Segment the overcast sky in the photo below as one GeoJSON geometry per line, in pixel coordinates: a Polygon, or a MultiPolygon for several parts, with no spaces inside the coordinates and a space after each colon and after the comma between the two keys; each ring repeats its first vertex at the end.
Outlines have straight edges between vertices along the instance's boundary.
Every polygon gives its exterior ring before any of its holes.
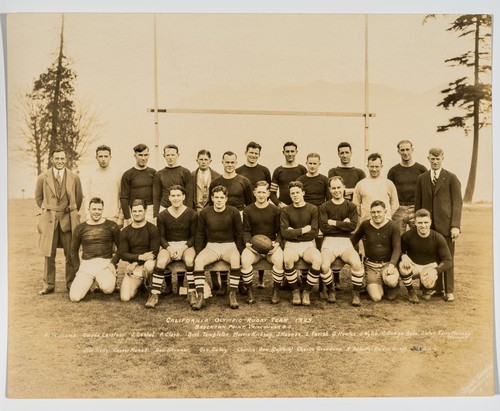
{"type": "MultiPolygon", "coordinates": [[[[157,19],[159,108],[172,107],[232,108],[316,111],[364,111],[365,16],[351,14],[158,14],[157,19]],[[322,85],[350,85],[326,102],[309,92],[322,85]],[[291,94],[289,98],[279,99],[279,94],[285,90],[291,94]]],[[[454,16],[441,16],[423,25],[424,14],[403,15],[385,14],[368,16],[369,96],[370,111],[377,113],[370,123],[370,151],[382,151],[387,171],[399,159],[394,147],[401,138],[415,139],[417,161],[426,164],[426,152],[431,145],[443,146],[446,157],[445,166],[458,174],[465,188],[466,181],[472,141],[459,130],[437,135],[436,127],[450,115],[436,106],[441,98],[439,92],[447,83],[467,74],[463,69],[449,67],[443,61],[470,49],[470,42],[446,31],[454,16]],[[390,107],[396,97],[389,88],[406,94],[398,105],[390,107]],[[422,102],[416,96],[432,92],[431,97],[422,102]],[[389,102],[376,104],[386,96],[389,102]]],[[[154,146],[153,115],[145,111],[153,105],[153,14],[65,14],[65,52],[78,76],[76,86],[78,99],[85,102],[96,115],[101,126],[98,143],[107,143],[112,147],[114,165],[124,170],[132,165],[132,147],[139,142],[154,146]]],[[[282,163],[281,144],[291,139],[299,144],[299,161],[304,162],[308,151],[319,151],[323,156],[323,174],[338,162],[335,147],[342,140],[349,140],[355,148],[354,163],[364,168],[363,119],[275,117],[160,115],[160,147],[169,142],[180,145],[182,163],[193,170],[195,153],[201,148],[213,150],[215,167],[220,169],[219,155],[226,150],[236,151],[242,164],[245,143],[253,139],[265,145],[261,161],[272,170],[282,163]]],[[[18,94],[30,90],[34,79],[47,68],[56,55],[61,23],[61,14],[12,14],[7,19],[10,154],[16,171],[10,175],[9,196],[32,195],[35,175],[25,160],[12,150],[19,137],[19,113],[14,104],[18,94]]],[[[491,200],[491,170],[491,129],[486,129],[481,140],[481,166],[475,200],[491,200]]],[[[89,150],[80,163],[82,179],[94,169],[93,150],[89,150]]],[[[160,157],[159,167],[166,165],[160,157]]]]}

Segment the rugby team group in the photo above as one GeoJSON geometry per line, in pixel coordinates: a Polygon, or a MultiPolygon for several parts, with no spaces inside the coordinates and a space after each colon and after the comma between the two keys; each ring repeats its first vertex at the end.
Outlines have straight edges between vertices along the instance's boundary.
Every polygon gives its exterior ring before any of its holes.
{"type": "Polygon", "coordinates": [[[448,302],[455,302],[453,261],[455,242],[459,235],[462,206],[461,185],[456,176],[443,168],[444,152],[439,147],[428,150],[430,170],[413,159],[412,141],[402,140],[396,146],[402,161],[388,170],[387,177],[382,176],[383,159],[379,153],[369,154],[367,161],[368,174],[351,164],[352,146],[346,141],[337,147],[340,164],[328,171],[328,177],[319,173],[320,153],[308,153],[305,166],[297,163],[297,144],[287,141],[283,146],[284,163],[272,172],[258,162],[263,147],[251,141],[245,149],[246,163],[237,168],[237,154],[228,150],[222,157],[223,174],[211,169],[211,152],[205,149],[197,153],[198,168],[192,172],[179,164],[179,148],[170,143],[163,148],[166,167],[158,171],[148,166],[150,150],[144,143],[134,146],[135,165],[123,173],[111,166],[111,148],[103,144],[96,149],[97,169],[81,182],[79,176],[66,167],[67,156],[63,149],[57,148],[50,153],[52,166],[38,177],[34,194],[40,211],[36,221],[39,234],[38,252],[45,257],[42,296],[55,292],[55,260],[57,248],[64,248],[66,284],[71,302],[81,301],[94,287],[109,295],[118,289],[122,301],[132,300],[144,284],[150,292],[145,307],[156,308],[161,294],[173,293],[172,266],[176,266],[177,292],[187,283],[186,292],[190,307],[198,311],[206,305],[206,292],[228,297],[229,307],[239,308],[238,295],[243,295],[248,305],[256,302],[253,271],[256,267],[258,288],[265,288],[265,267],[271,270],[273,287],[270,302],[277,305],[284,290],[291,291],[292,305],[311,306],[311,291],[319,283],[322,298],[335,304],[343,264],[349,265],[352,287],[352,306],[361,306],[360,293],[366,292],[375,303],[384,297],[391,301],[397,298],[400,282],[405,286],[410,302],[415,304],[438,295],[448,302]],[[121,285],[117,281],[117,268],[120,261],[127,263],[121,285]],[[215,271],[213,263],[224,260],[226,268],[215,271]]]}

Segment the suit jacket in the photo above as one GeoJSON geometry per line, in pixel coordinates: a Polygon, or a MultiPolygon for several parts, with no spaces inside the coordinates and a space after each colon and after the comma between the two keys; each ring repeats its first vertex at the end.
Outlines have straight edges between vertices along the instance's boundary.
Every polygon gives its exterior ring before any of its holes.
{"type": "Polygon", "coordinates": [[[444,169],[442,169],[435,188],[431,181],[431,171],[429,170],[421,174],[418,178],[416,188],[416,193],[415,210],[424,208],[431,212],[432,222],[432,228],[441,234],[446,237],[450,237],[450,231],[452,227],[460,228],[463,201],[462,203],[461,185],[456,175],[444,169]]]}
{"type": "Polygon", "coordinates": [[[40,235],[38,246],[38,254],[48,257],[51,255],[53,236],[56,226],[59,222],[62,232],[74,231],[80,220],[79,211],[83,199],[81,182],[79,177],[68,169],[65,169],[65,187],[68,200],[68,206],[62,209],[58,203],[58,199],[55,187],[52,168],[49,169],[38,176],[35,191],[35,199],[38,206],[41,210],[37,220],[37,228],[40,235]]]}
{"type": "MultiPolygon", "coordinates": [[[[198,203],[202,200],[198,198],[198,190],[203,190],[203,187],[199,186],[198,183],[198,174],[199,168],[191,172],[192,179],[193,197],[192,195],[193,201],[193,207],[196,211],[198,203]]],[[[211,177],[211,181],[220,176],[220,174],[214,170],[210,168],[209,169],[211,177]]],[[[204,205],[209,201],[210,194],[209,192],[206,201],[204,205]]],[[[210,181],[207,187],[207,191],[210,184],[210,181]]]]}

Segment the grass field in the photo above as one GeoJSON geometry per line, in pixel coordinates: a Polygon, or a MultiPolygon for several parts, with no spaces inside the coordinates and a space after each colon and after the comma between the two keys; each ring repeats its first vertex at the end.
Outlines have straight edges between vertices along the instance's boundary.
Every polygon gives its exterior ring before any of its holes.
{"type": "Polygon", "coordinates": [[[472,396],[493,394],[493,304],[492,209],[488,207],[465,208],[462,220],[462,231],[456,250],[456,301],[450,304],[438,298],[415,305],[408,303],[406,290],[402,287],[396,301],[373,303],[364,298],[360,309],[349,306],[351,295],[348,278],[343,278],[343,290],[337,293],[338,304],[327,304],[314,294],[311,307],[292,307],[289,292],[282,292],[282,302],[276,305],[270,305],[270,273],[266,273],[266,289],[256,291],[257,304],[248,306],[240,296],[240,310],[230,310],[226,298],[210,298],[205,309],[198,312],[191,311],[183,297],[163,296],[157,310],[144,309],[147,294],[142,293],[129,303],[120,302],[118,295],[89,294],[80,304],[70,303],[64,285],[62,250],[58,251],[56,294],[41,297],[36,294],[42,285],[43,258],[36,254],[37,235],[35,225],[36,208],[33,200],[10,200],[9,205],[9,298],[8,397],[13,398],[72,398],[295,397],[438,396],[472,396]]]}

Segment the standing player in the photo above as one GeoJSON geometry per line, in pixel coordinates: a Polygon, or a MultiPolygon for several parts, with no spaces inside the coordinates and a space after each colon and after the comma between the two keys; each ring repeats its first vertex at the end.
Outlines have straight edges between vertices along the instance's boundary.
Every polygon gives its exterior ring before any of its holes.
{"type": "Polygon", "coordinates": [[[375,200],[370,206],[371,219],[362,221],[356,232],[352,235],[351,241],[354,246],[362,239],[364,244],[365,254],[364,266],[368,293],[374,302],[379,302],[382,298],[384,294],[384,288],[387,293],[387,299],[391,301],[396,298],[397,287],[399,283],[399,275],[396,265],[399,259],[401,251],[400,237],[400,233],[398,225],[387,218],[387,214],[386,207],[383,201],[375,200]]]}
{"type": "Polygon", "coordinates": [[[90,200],[88,208],[90,218],[76,227],[72,240],[72,261],[76,274],[75,278],[70,288],[69,297],[72,302],[78,302],[83,299],[90,289],[95,280],[103,293],[110,294],[114,291],[116,283],[116,264],[119,258],[115,258],[115,263],[111,263],[114,252],[114,246],[117,253],[119,242],[119,229],[116,223],[103,217],[104,213],[104,203],[102,199],[95,197],[90,200]],[[80,245],[82,248],[82,261],[80,264],[79,253],[80,245]]]}
{"type": "Polygon", "coordinates": [[[197,294],[196,301],[191,305],[194,310],[199,310],[205,305],[204,294],[204,285],[205,281],[204,274],[205,266],[214,262],[222,260],[230,264],[230,281],[229,304],[232,309],[239,309],[236,294],[241,273],[240,268],[240,252],[243,251],[242,226],[241,216],[236,208],[226,205],[228,200],[228,189],[220,185],[213,188],[211,198],[213,206],[205,208],[198,213],[198,226],[195,241],[195,250],[197,255],[195,261],[194,277],[197,294]]]}
{"type": "Polygon", "coordinates": [[[293,142],[286,142],[283,146],[283,154],[285,158],[285,163],[274,170],[272,177],[270,198],[273,203],[281,208],[283,208],[292,203],[289,192],[289,183],[296,180],[300,176],[307,173],[307,169],[303,165],[297,164],[296,159],[297,151],[297,144],[293,142]]]}
{"type": "MultiPolygon", "coordinates": [[[[192,209],[187,207],[184,203],[186,197],[184,187],[177,185],[173,185],[170,189],[169,198],[170,206],[164,210],[158,215],[157,224],[160,234],[160,243],[162,248],[159,253],[152,277],[152,284],[150,296],[145,306],[148,308],[153,308],[157,305],[163,281],[166,275],[169,275],[165,271],[168,265],[172,261],[178,261],[182,260],[186,265],[188,285],[191,297],[195,290],[193,273],[195,256],[194,245],[194,240],[196,229],[197,213],[192,209]]],[[[184,278],[183,273],[177,272],[178,288],[183,284],[184,278]]]]}
{"type": "Polygon", "coordinates": [[[66,154],[62,148],[56,148],[50,154],[52,167],[38,176],[35,189],[35,199],[38,206],[41,210],[37,222],[37,228],[40,235],[37,252],[45,257],[44,273],[43,277],[44,287],[38,294],[45,295],[55,292],[55,284],[56,266],[55,261],[57,248],[60,243],[64,249],[65,261],[65,276],[67,289],[69,290],[75,276],[75,272],[71,259],[71,242],[72,234],[79,222],[79,210],[81,206],[83,197],[81,183],[78,176],[65,167],[66,161],[66,154]]]}
{"type": "Polygon", "coordinates": [[[193,208],[192,183],[191,172],[186,168],[178,164],[179,154],[179,150],[176,145],[171,144],[164,146],[163,155],[167,163],[166,167],[158,171],[155,175],[153,185],[153,214],[156,218],[160,212],[171,205],[169,198],[169,190],[171,186],[178,185],[182,186],[186,191],[185,205],[190,208],[193,208]]]}
{"type": "MultiPolygon", "coordinates": [[[[462,205],[461,184],[456,175],[442,168],[442,163],[444,159],[444,153],[442,149],[438,148],[430,148],[428,158],[432,169],[420,175],[417,182],[415,206],[417,209],[424,208],[430,211],[432,216],[432,223],[431,228],[443,235],[447,243],[453,262],[455,247],[455,242],[460,234],[460,228],[462,209],[462,205]]],[[[444,272],[444,282],[445,292],[444,297],[447,302],[454,302],[454,264],[444,272]]],[[[436,288],[436,292],[442,293],[442,277],[440,274],[436,288]]]]}
{"type": "Polygon", "coordinates": [[[390,207],[387,217],[390,218],[397,210],[399,206],[397,190],[393,182],[381,176],[382,160],[380,153],[373,153],[368,156],[368,164],[369,176],[357,183],[355,189],[353,197],[353,202],[358,208],[358,214],[361,221],[369,219],[371,215],[371,204],[376,200],[382,201],[386,205],[390,207]]]}
{"type": "Polygon", "coordinates": [[[220,176],[220,174],[211,168],[210,165],[212,161],[210,151],[203,149],[198,152],[196,161],[199,167],[195,170],[191,172],[192,179],[193,197],[194,209],[198,212],[206,206],[209,200],[209,188],[211,181],[220,176]]]}
{"type": "Polygon", "coordinates": [[[398,195],[399,207],[392,217],[393,221],[399,224],[402,235],[407,229],[408,225],[410,229],[415,226],[415,193],[417,180],[419,175],[427,171],[426,167],[414,161],[412,156],[414,151],[412,143],[408,140],[403,140],[398,143],[397,148],[401,158],[401,162],[390,169],[386,177],[393,182],[396,188],[398,195]]]}
{"type": "MultiPolygon", "coordinates": [[[[224,171],[222,175],[214,179],[210,185],[210,192],[212,192],[213,188],[220,185],[226,188],[228,193],[227,205],[235,207],[241,214],[245,206],[252,204],[253,200],[252,188],[249,180],[245,177],[236,173],[237,158],[236,154],[230,151],[228,151],[223,154],[222,161],[224,171]]],[[[217,293],[218,296],[222,296],[226,294],[227,290],[227,280],[228,272],[220,271],[221,281],[221,287],[217,293]]],[[[212,283],[218,283],[215,272],[215,276],[212,280],[212,283]]],[[[213,205],[213,201],[209,201],[209,205],[213,205]]],[[[243,288],[241,291],[246,292],[243,288]]]]}
{"type": "MultiPolygon", "coordinates": [[[[250,181],[252,189],[254,189],[258,181],[266,181],[270,186],[271,182],[271,175],[268,168],[258,163],[262,148],[260,144],[253,141],[247,144],[245,152],[246,160],[245,164],[236,169],[236,173],[245,177],[250,181]]],[[[259,270],[258,275],[259,275],[258,282],[258,288],[264,288],[264,270],[259,270]]]]}
{"type": "Polygon", "coordinates": [[[307,155],[306,165],[307,169],[307,173],[302,175],[297,178],[303,185],[305,193],[304,200],[309,203],[318,206],[331,199],[331,194],[329,190],[328,181],[327,177],[319,173],[319,167],[321,164],[320,159],[320,155],[316,153],[311,153],[307,155]]]}
{"type": "MultiPolygon", "coordinates": [[[[89,178],[84,191],[84,197],[86,202],[93,198],[101,198],[106,205],[102,217],[115,222],[121,227],[123,224],[123,215],[120,204],[120,195],[121,173],[117,172],[110,164],[111,158],[111,148],[106,145],[99,145],[96,150],[96,159],[99,166],[89,178]]],[[[87,209],[86,218],[88,221],[91,217],[89,211],[87,209]]]]}
{"type": "Polygon", "coordinates": [[[146,205],[143,199],[136,199],[131,202],[131,207],[132,223],[124,228],[120,232],[119,253],[119,257],[123,260],[128,262],[125,275],[120,288],[120,299],[123,301],[128,301],[134,298],[139,287],[149,275],[153,272],[160,245],[160,235],[157,227],[146,220],[146,205]]]}
{"type": "Polygon", "coordinates": [[[328,171],[328,178],[335,176],[341,176],[346,187],[345,194],[345,198],[352,201],[353,197],[354,189],[357,183],[366,177],[365,172],[361,169],[355,167],[351,164],[352,150],[351,145],[347,142],[341,142],[338,146],[338,154],[340,161],[340,165],[328,171]]]}
{"type": "Polygon", "coordinates": [[[280,229],[280,209],[276,206],[268,201],[270,193],[268,181],[260,181],[256,183],[254,190],[255,202],[248,206],[243,210],[243,240],[246,246],[241,255],[241,273],[243,281],[247,288],[247,302],[251,304],[255,303],[252,290],[253,272],[253,264],[257,263],[263,256],[268,261],[273,264],[273,283],[274,283],[271,301],[274,305],[279,302],[279,289],[283,279],[283,261],[282,240],[280,229]],[[273,243],[273,248],[266,256],[261,255],[252,248],[250,241],[253,236],[260,234],[267,236],[273,243]]]}
{"type": "MultiPolygon", "coordinates": [[[[284,208],[281,213],[280,222],[281,234],[286,241],[284,249],[284,257],[285,275],[292,289],[292,304],[310,306],[310,292],[319,279],[321,271],[321,252],[316,248],[314,240],[318,231],[318,208],[304,201],[304,191],[302,183],[297,181],[292,181],[289,185],[289,193],[292,200],[292,204],[284,208]],[[295,265],[300,258],[312,265],[307,275],[307,281],[301,298],[297,283],[297,276],[295,265]]],[[[331,277],[323,277],[324,282],[328,285],[332,281],[331,277]]]]}
{"type": "MultiPolygon", "coordinates": [[[[321,250],[322,262],[321,268],[322,274],[326,278],[332,278],[331,265],[338,256],[343,261],[351,266],[351,279],[353,287],[353,293],[352,306],[360,306],[360,300],[359,293],[362,287],[364,272],[362,264],[358,254],[350,241],[351,234],[356,227],[358,222],[358,218],[356,206],[344,198],[345,187],[342,177],[338,176],[330,177],[329,184],[332,197],[331,201],[327,201],[319,207],[319,226],[324,235],[324,239],[321,250]]],[[[335,302],[335,292],[330,286],[328,302],[335,302]]]]}
{"type": "Polygon", "coordinates": [[[409,293],[409,301],[413,303],[420,303],[413,287],[412,282],[412,276],[419,276],[421,285],[424,288],[423,299],[430,299],[432,290],[434,289],[438,275],[451,267],[452,263],[451,255],[445,240],[442,235],[431,229],[431,216],[429,211],[425,209],[419,209],[415,214],[415,221],[416,227],[404,233],[401,238],[401,243],[402,253],[401,260],[399,265],[401,277],[409,293]]]}
{"type": "Polygon", "coordinates": [[[152,222],[153,220],[153,207],[147,207],[153,205],[153,183],[156,170],[147,166],[150,154],[147,146],[143,144],[138,144],[133,148],[136,164],[124,173],[121,180],[120,198],[121,206],[124,216],[124,225],[128,225],[132,222],[132,218],[130,214],[132,200],[139,199],[143,200],[146,206],[146,220],[152,222]]]}

